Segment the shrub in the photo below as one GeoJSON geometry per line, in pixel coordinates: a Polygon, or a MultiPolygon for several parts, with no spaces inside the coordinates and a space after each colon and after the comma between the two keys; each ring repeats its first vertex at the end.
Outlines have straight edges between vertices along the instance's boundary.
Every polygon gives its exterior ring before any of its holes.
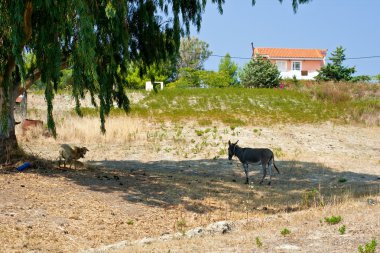
{"type": "Polygon", "coordinates": [[[337,181],[340,183],[344,183],[347,182],[347,179],[345,178],[341,178],[337,181]]]}
{"type": "Polygon", "coordinates": [[[256,237],[255,240],[256,240],[256,244],[258,247],[262,247],[263,245],[263,243],[262,243],[260,238],[258,237],[256,237]]]}
{"type": "Polygon", "coordinates": [[[289,229],[285,228],[282,230],[281,231],[281,235],[285,236],[290,234],[291,232],[289,229]]]}
{"type": "Polygon", "coordinates": [[[342,220],[341,216],[332,216],[330,217],[326,217],[324,218],[326,223],[331,224],[329,225],[337,224],[342,220]]]}
{"type": "Polygon", "coordinates": [[[374,238],[370,243],[366,243],[364,247],[364,249],[362,245],[361,244],[358,248],[358,251],[361,253],[375,253],[376,248],[377,244],[377,242],[374,238]]]}
{"type": "Polygon", "coordinates": [[[338,231],[339,231],[341,235],[345,234],[346,228],[346,226],[345,225],[341,225],[343,226],[339,227],[338,231]]]}
{"type": "Polygon", "coordinates": [[[271,88],[278,87],[280,82],[280,72],[275,65],[270,62],[271,61],[266,60],[260,56],[256,57],[258,58],[252,60],[244,66],[243,70],[238,74],[241,80],[241,84],[246,87],[267,88],[271,88]]]}

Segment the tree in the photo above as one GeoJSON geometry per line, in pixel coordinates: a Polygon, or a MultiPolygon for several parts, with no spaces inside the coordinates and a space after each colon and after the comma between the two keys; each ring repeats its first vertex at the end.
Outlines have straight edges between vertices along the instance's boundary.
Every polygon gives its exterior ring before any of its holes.
{"type": "Polygon", "coordinates": [[[239,74],[240,79],[243,86],[248,87],[265,88],[269,88],[278,87],[280,82],[280,72],[276,66],[269,61],[265,59],[260,56],[256,57],[258,58],[253,59],[243,67],[242,71],[239,74]]]}
{"type": "MultiPolygon", "coordinates": [[[[153,64],[169,58],[178,53],[181,35],[190,33],[190,25],[195,25],[199,31],[206,0],[144,0],[117,1],[113,0],[72,0],[62,1],[28,0],[19,1],[1,0],[0,6],[0,163],[7,150],[17,149],[17,142],[15,134],[14,103],[16,96],[29,88],[33,81],[39,79],[45,87],[45,96],[47,103],[47,124],[52,133],[56,134],[53,116],[53,99],[61,76],[60,70],[71,67],[73,80],[72,93],[76,101],[76,111],[80,115],[80,98],[89,92],[95,105],[95,96],[99,101],[99,115],[101,123],[101,131],[105,133],[105,118],[109,113],[114,101],[125,110],[129,110],[129,101],[124,90],[124,77],[127,73],[128,62],[142,62],[143,70],[153,64]],[[32,52],[37,59],[32,72],[27,72],[23,52],[32,52]]],[[[211,0],[218,8],[221,14],[224,0],[211,0]]],[[[299,3],[305,3],[311,0],[293,0],[293,7],[295,11],[299,3]]]]}
{"type": "Polygon", "coordinates": [[[183,38],[180,45],[178,61],[177,65],[178,69],[187,68],[198,70],[202,70],[204,62],[209,58],[212,53],[208,48],[210,46],[206,42],[202,41],[195,37],[187,38],[183,38]]]}
{"type": "Polygon", "coordinates": [[[142,67],[136,63],[132,63],[128,65],[128,70],[127,75],[125,79],[127,88],[136,89],[141,89],[145,88],[145,82],[154,80],[166,82],[172,79],[175,72],[175,64],[173,64],[171,60],[151,65],[142,72],[142,67]]]}
{"type": "Polygon", "coordinates": [[[350,68],[348,67],[343,66],[343,62],[345,59],[345,53],[344,55],[345,48],[344,50],[342,46],[338,46],[335,51],[331,53],[331,57],[328,59],[333,62],[331,63],[326,64],[328,65],[323,66],[316,77],[317,82],[318,81],[332,81],[336,82],[343,81],[350,81],[352,78],[352,74],[356,73],[355,67],[350,68]]]}
{"type": "Polygon", "coordinates": [[[356,83],[361,82],[369,82],[373,79],[370,76],[366,75],[361,75],[357,76],[353,76],[350,80],[350,82],[356,83]]]}
{"type": "Polygon", "coordinates": [[[229,85],[234,85],[238,84],[237,76],[237,72],[238,66],[231,60],[231,56],[227,53],[224,58],[221,59],[219,66],[219,71],[222,75],[227,76],[229,85]]]}
{"type": "Polygon", "coordinates": [[[377,80],[377,82],[380,82],[380,74],[374,76],[375,80],[377,80]]]}

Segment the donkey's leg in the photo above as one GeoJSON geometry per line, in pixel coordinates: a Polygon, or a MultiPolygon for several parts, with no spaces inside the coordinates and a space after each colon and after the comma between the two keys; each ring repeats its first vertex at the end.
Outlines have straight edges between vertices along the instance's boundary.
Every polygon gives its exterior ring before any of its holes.
{"type": "Polygon", "coordinates": [[[266,177],[267,170],[266,166],[267,168],[267,163],[262,163],[263,175],[262,180],[261,178],[260,184],[262,184],[265,177],[266,177]]]}
{"type": "Polygon", "coordinates": [[[272,169],[272,165],[273,167],[272,162],[272,158],[271,161],[270,159],[268,163],[269,175],[269,180],[268,185],[271,185],[272,169]]]}
{"type": "Polygon", "coordinates": [[[243,166],[246,177],[246,181],[245,184],[249,184],[249,180],[248,169],[248,163],[244,163],[243,166]]]}

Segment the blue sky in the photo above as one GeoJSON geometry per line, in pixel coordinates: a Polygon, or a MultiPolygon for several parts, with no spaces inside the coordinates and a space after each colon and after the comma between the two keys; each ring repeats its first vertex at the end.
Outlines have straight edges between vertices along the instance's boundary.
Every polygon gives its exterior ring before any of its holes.
{"type": "MultiPolygon", "coordinates": [[[[191,32],[191,36],[195,36],[208,43],[211,51],[216,55],[224,55],[228,53],[233,57],[249,58],[252,52],[251,47],[251,42],[257,47],[317,48],[328,49],[327,59],[339,44],[346,49],[345,53],[347,58],[370,56],[380,56],[380,0],[313,0],[311,3],[299,6],[298,12],[294,15],[291,4],[291,0],[284,0],[282,4],[275,0],[256,0],[256,6],[251,6],[251,0],[227,0],[223,8],[224,12],[220,15],[216,6],[209,0],[203,18],[201,29],[199,34],[194,27],[191,32]]],[[[347,60],[343,64],[347,66],[355,66],[357,70],[356,75],[375,75],[380,74],[380,57],[379,58],[347,60]]],[[[205,64],[205,70],[217,70],[221,58],[215,57],[210,57],[205,64]]],[[[233,59],[241,68],[249,60],[233,59]]]]}

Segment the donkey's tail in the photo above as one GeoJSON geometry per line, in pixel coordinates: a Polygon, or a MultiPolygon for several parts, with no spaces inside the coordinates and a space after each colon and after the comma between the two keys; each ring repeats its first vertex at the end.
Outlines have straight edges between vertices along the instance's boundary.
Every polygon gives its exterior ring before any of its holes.
{"type": "Polygon", "coordinates": [[[275,164],[274,157],[275,156],[272,156],[273,162],[273,164],[278,173],[279,174],[280,174],[279,170],[275,164]]]}

